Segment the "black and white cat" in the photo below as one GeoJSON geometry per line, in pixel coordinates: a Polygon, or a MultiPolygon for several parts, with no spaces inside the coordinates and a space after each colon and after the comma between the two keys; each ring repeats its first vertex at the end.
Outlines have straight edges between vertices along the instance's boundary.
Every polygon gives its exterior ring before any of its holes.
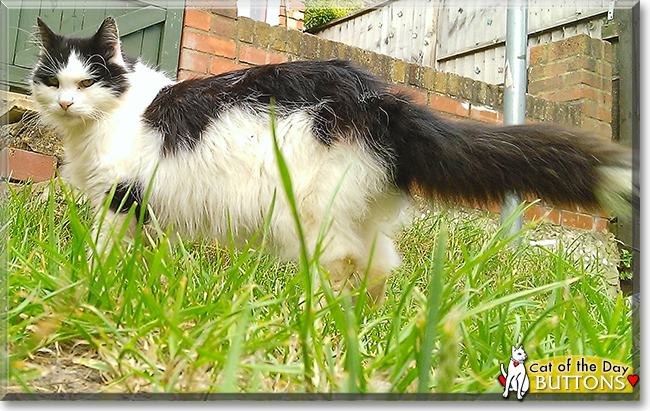
{"type": "Polygon", "coordinates": [[[402,209],[414,192],[446,201],[483,203],[501,200],[506,193],[533,194],[555,204],[614,207],[628,213],[631,190],[631,157],[629,151],[602,139],[547,125],[501,126],[446,121],[392,90],[388,84],[345,61],[305,61],[255,67],[208,78],[174,82],[159,72],[123,55],[115,21],[109,16],[92,38],[67,38],[56,34],[38,19],[43,51],[32,75],[32,93],[43,121],[64,135],[66,165],[63,174],[99,207],[117,184],[107,221],[122,224],[127,207],[141,203],[151,181],[148,206],[163,227],[171,226],[182,238],[217,238],[227,242],[230,227],[235,237],[246,238],[262,226],[275,192],[278,197],[271,220],[269,238],[278,254],[285,259],[298,259],[299,249],[295,224],[279,176],[271,131],[269,102],[274,99],[277,105],[277,139],[291,175],[296,202],[308,245],[313,249],[331,201],[331,222],[321,260],[336,288],[359,285],[359,273],[369,272],[369,291],[375,298],[382,297],[385,278],[401,261],[392,240],[402,209]]]}

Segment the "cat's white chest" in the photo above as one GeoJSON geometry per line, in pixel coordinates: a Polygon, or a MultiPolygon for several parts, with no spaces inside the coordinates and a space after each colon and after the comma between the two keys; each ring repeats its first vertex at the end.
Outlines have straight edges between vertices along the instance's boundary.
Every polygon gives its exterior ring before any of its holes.
{"type": "Polygon", "coordinates": [[[86,130],[85,135],[78,135],[68,143],[66,149],[67,165],[64,169],[64,176],[68,178],[75,184],[85,189],[93,199],[101,201],[106,193],[114,183],[130,179],[133,175],[150,174],[155,167],[155,158],[152,154],[156,146],[143,144],[142,133],[142,126],[138,120],[139,116],[118,110],[113,116],[97,123],[86,130]]]}

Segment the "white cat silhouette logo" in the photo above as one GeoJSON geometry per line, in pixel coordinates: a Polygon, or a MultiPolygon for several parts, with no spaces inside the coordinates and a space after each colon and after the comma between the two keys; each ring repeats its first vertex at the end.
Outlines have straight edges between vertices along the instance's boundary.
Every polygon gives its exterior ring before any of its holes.
{"type": "Polygon", "coordinates": [[[504,399],[508,397],[510,391],[515,391],[517,395],[517,400],[522,400],[524,396],[529,389],[530,383],[524,363],[527,359],[527,355],[523,348],[523,344],[518,348],[512,347],[512,356],[508,366],[507,373],[505,372],[503,363],[501,363],[501,376],[499,376],[499,380],[505,387],[503,394],[504,399]]]}

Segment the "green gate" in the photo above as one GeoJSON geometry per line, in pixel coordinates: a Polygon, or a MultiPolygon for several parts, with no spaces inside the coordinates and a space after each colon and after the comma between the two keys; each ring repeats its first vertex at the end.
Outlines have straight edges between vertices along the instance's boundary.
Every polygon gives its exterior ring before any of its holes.
{"type": "Polygon", "coordinates": [[[178,67],[184,0],[88,0],[78,1],[46,0],[17,0],[15,1],[4,1],[0,11],[3,15],[0,21],[9,30],[2,30],[2,37],[9,36],[0,40],[4,49],[0,53],[0,88],[15,91],[22,91],[26,89],[30,72],[37,59],[39,51],[36,18],[41,17],[55,32],[74,37],[82,37],[94,34],[105,17],[112,16],[116,19],[122,40],[124,54],[129,56],[140,57],[143,61],[164,71],[175,79],[178,67]]]}

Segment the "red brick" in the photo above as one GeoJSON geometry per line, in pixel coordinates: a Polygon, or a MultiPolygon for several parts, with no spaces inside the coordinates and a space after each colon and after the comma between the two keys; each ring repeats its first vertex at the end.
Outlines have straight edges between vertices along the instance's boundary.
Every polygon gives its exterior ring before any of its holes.
{"type": "MultiPolygon", "coordinates": [[[[237,18],[237,0],[220,0],[218,1],[203,1],[203,3],[207,3],[206,6],[214,13],[233,18],[237,18]]],[[[195,3],[193,2],[186,2],[189,3],[195,3]]]]}
{"type": "Polygon", "coordinates": [[[524,218],[528,220],[539,221],[541,220],[550,222],[554,224],[560,224],[560,211],[553,209],[537,205],[535,205],[524,213],[524,218]]]}
{"type": "Polygon", "coordinates": [[[597,68],[596,72],[604,77],[608,79],[612,77],[612,67],[611,63],[602,61],[598,61],[600,62],[597,62],[597,68]]]}
{"type": "Polygon", "coordinates": [[[212,58],[210,64],[210,73],[216,75],[223,73],[242,69],[250,67],[249,65],[235,63],[234,61],[217,58],[212,58]]]}
{"type": "Polygon", "coordinates": [[[545,74],[547,78],[558,76],[566,73],[572,70],[569,66],[569,60],[564,60],[560,61],[551,62],[545,66],[545,74]]]}
{"type": "Polygon", "coordinates": [[[32,180],[36,182],[48,180],[54,177],[54,170],[56,163],[56,158],[51,156],[14,148],[4,148],[0,153],[0,170],[2,178],[18,181],[23,181],[32,180]]]}
{"type": "Polygon", "coordinates": [[[609,220],[604,218],[594,218],[594,231],[599,232],[608,231],[609,229],[609,220]]]}
{"type": "Polygon", "coordinates": [[[561,211],[561,225],[566,226],[588,230],[592,230],[594,222],[594,218],[591,216],[576,213],[569,211],[561,211]]]}
{"type": "Polygon", "coordinates": [[[493,213],[500,214],[501,211],[500,206],[498,203],[491,203],[486,207],[488,211],[492,212],[493,213]]]}
{"type": "Polygon", "coordinates": [[[241,45],[240,49],[239,58],[240,61],[257,65],[268,64],[280,63],[288,61],[288,58],[284,56],[268,52],[264,50],[260,50],[253,47],[241,45]]]}
{"type": "Polygon", "coordinates": [[[589,117],[582,117],[582,123],[581,128],[586,131],[591,131],[599,134],[605,137],[611,138],[612,132],[611,128],[611,124],[589,117]]]}
{"type": "Polygon", "coordinates": [[[558,76],[547,78],[542,80],[530,82],[528,86],[528,93],[535,95],[550,90],[556,90],[561,89],[563,85],[562,78],[558,76]]]}
{"type": "Polygon", "coordinates": [[[471,105],[470,110],[470,118],[483,122],[494,124],[503,124],[503,115],[499,112],[490,108],[471,105]]]}
{"type": "Polygon", "coordinates": [[[587,34],[567,38],[553,43],[549,43],[547,52],[549,60],[555,60],[573,55],[584,54],[590,54],[591,48],[589,42],[591,39],[587,34]]]}
{"type": "Polygon", "coordinates": [[[603,121],[608,122],[606,123],[611,123],[612,119],[612,111],[611,107],[601,106],[603,105],[598,105],[597,110],[597,114],[596,118],[603,121]]]}
{"type": "Polygon", "coordinates": [[[612,107],[612,95],[607,93],[605,93],[602,97],[602,101],[600,101],[600,103],[608,107],[612,107]]]}
{"type": "Polygon", "coordinates": [[[432,93],[429,97],[429,107],[436,110],[460,116],[465,117],[469,117],[469,103],[463,103],[457,100],[444,96],[432,93]]]}
{"type": "Polygon", "coordinates": [[[287,28],[302,31],[304,26],[304,24],[303,20],[296,20],[290,17],[287,21],[287,28]]]}
{"type": "Polygon", "coordinates": [[[198,73],[185,70],[179,70],[177,77],[178,80],[181,81],[195,78],[199,78],[206,77],[206,74],[202,73],[198,73]]]}
{"type": "Polygon", "coordinates": [[[598,104],[594,101],[588,100],[586,100],[582,102],[581,106],[581,110],[582,114],[588,117],[597,118],[598,104]]]}
{"type": "Polygon", "coordinates": [[[184,48],[181,52],[179,64],[179,68],[201,73],[208,73],[208,66],[209,56],[207,55],[192,51],[184,48]]]}
{"type": "Polygon", "coordinates": [[[572,101],[585,98],[594,101],[604,103],[606,98],[605,95],[608,94],[603,91],[587,85],[585,84],[577,84],[577,85],[558,90],[552,90],[544,92],[540,92],[537,96],[554,101],[572,101]]]}
{"type": "Polygon", "coordinates": [[[288,61],[288,57],[287,57],[283,55],[273,53],[269,53],[268,56],[268,60],[267,60],[269,64],[276,64],[283,63],[288,61]]]}
{"type": "Polygon", "coordinates": [[[581,107],[583,115],[602,121],[609,123],[611,123],[611,117],[612,113],[611,111],[611,107],[607,107],[590,100],[586,100],[582,102],[582,107],[581,107]]]}
{"type": "Polygon", "coordinates": [[[212,32],[218,36],[228,39],[234,39],[236,35],[237,30],[236,21],[230,18],[214,15],[212,21],[212,32]]]}
{"type": "Polygon", "coordinates": [[[584,55],[579,55],[577,56],[571,56],[562,60],[562,62],[566,64],[567,68],[566,72],[573,71],[583,69],[592,72],[596,73],[598,70],[598,60],[592,56],[584,55]]]}
{"type": "Polygon", "coordinates": [[[546,72],[546,65],[540,65],[531,65],[529,69],[528,75],[528,79],[529,83],[535,81],[543,80],[547,77],[546,72]]]}
{"type": "Polygon", "coordinates": [[[546,61],[547,45],[539,45],[530,48],[530,58],[529,63],[531,66],[540,64],[546,61]]]}
{"type": "Polygon", "coordinates": [[[184,26],[196,28],[201,30],[208,31],[211,29],[211,14],[201,11],[194,9],[186,9],[184,16],[184,26]]]}
{"type": "Polygon", "coordinates": [[[612,52],[613,48],[612,43],[611,43],[607,41],[603,41],[604,51],[604,60],[608,62],[612,62],[612,52]]]}
{"type": "Polygon", "coordinates": [[[562,83],[565,87],[578,84],[585,84],[593,87],[607,92],[611,92],[611,79],[605,80],[605,78],[592,72],[587,71],[582,69],[561,75],[562,83]]]}
{"type": "Polygon", "coordinates": [[[236,43],[232,41],[229,41],[213,37],[204,34],[196,33],[185,30],[183,33],[181,43],[183,47],[196,50],[201,51],[215,55],[231,58],[234,58],[236,54],[236,43]]]}

